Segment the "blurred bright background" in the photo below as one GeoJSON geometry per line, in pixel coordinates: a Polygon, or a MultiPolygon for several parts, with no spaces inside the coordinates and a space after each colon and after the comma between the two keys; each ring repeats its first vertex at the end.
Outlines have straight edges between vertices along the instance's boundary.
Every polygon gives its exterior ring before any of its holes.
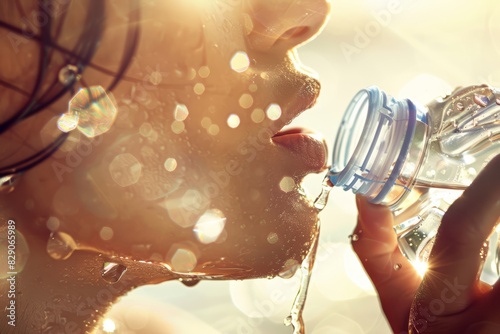
{"type": "MultiPolygon", "coordinates": [[[[424,103],[437,96],[444,95],[455,86],[485,83],[500,87],[500,1],[493,0],[332,0],[332,11],[329,23],[316,39],[299,49],[299,56],[303,63],[317,72],[322,84],[322,92],[315,107],[301,115],[293,124],[315,129],[325,135],[331,150],[334,137],[344,110],[352,96],[360,89],[374,84],[396,97],[408,97],[424,103]]],[[[121,334],[215,333],[258,334],[262,333],[291,334],[292,329],[283,325],[283,319],[287,316],[297,289],[298,276],[288,280],[279,279],[224,282],[204,281],[192,288],[173,282],[141,288],[131,293],[116,306],[113,312],[121,314],[115,320],[117,326],[124,323],[131,331],[116,331],[121,334]]],[[[353,194],[334,189],[331,193],[329,203],[322,213],[322,228],[318,254],[305,311],[306,334],[340,334],[391,333],[379,306],[375,292],[350,248],[348,236],[354,227],[356,216],[353,194]]],[[[319,193],[322,175],[311,175],[305,181],[305,189],[314,196],[319,193]]],[[[109,330],[114,324],[108,323],[109,330]]]]}

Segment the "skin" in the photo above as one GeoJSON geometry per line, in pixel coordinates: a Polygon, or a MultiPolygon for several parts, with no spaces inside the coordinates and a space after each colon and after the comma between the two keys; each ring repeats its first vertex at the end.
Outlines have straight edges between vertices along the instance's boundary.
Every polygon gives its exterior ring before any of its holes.
{"type": "MultiPolygon", "coordinates": [[[[24,240],[29,252],[26,263],[16,276],[17,330],[30,332],[47,331],[74,333],[91,332],[102,315],[117,298],[136,286],[178,279],[241,279],[273,276],[302,262],[317,234],[318,216],[310,201],[301,193],[299,185],[304,175],[324,170],[326,149],[321,137],[296,130],[277,136],[278,131],[315,102],[320,86],[297,62],[293,49],[316,34],[326,20],[329,6],[325,0],[303,1],[299,4],[282,1],[209,2],[191,1],[154,1],[141,7],[141,36],[137,51],[126,77],[112,92],[118,109],[116,119],[108,132],[95,138],[86,138],[75,129],[60,150],[49,159],[21,176],[12,191],[6,189],[0,196],[3,230],[12,219],[18,234],[17,261],[21,255],[20,240],[24,240]],[[76,249],[66,260],[52,258],[53,246],[47,246],[51,233],[65,236],[76,249]],[[128,270],[116,284],[110,284],[100,276],[103,263],[109,261],[126,266],[128,270]],[[224,227],[213,241],[197,236],[195,226],[200,217],[224,227]],[[246,52],[250,60],[249,69],[241,73],[229,67],[231,57],[238,51],[246,52]],[[124,182],[119,173],[126,173],[124,156],[141,166],[138,180],[124,182]],[[281,107],[280,117],[250,117],[253,110],[261,116],[272,103],[281,107]],[[189,113],[180,127],[174,112],[177,104],[185,105],[189,113]],[[240,123],[235,129],[228,126],[227,119],[232,114],[238,115],[240,123]],[[176,160],[175,170],[170,163],[168,171],[164,166],[168,158],[176,160]]],[[[6,154],[27,152],[54,138],[56,120],[71,100],[69,94],[40,114],[26,121],[0,138],[0,147],[11,148],[6,154]]],[[[37,66],[38,45],[28,38],[21,40],[14,49],[8,39],[2,38],[1,74],[3,79],[28,91],[35,80],[30,68],[37,66]]],[[[120,60],[127,26],[123,21],[128,9],[121,1],[106,1],[106,29],[92,64],[115,71],[120,60]]],[[[85,1],[69,6],[67,23],[59,40],[63,47],[72,48],[72,38],[81,28],[85,1]]],[[[81,75],[87,85],[108,85],[113,77],[89,68],[81,75]]],[[[2,104],[1,114],[6,117],[23,103],[23,98],[7,89],[1,94],[9,102],[2,104]]],[[[49,78],[54,78],[66,63],[57,53],[46,71],[49,78]]],[[[7,280],[0,281],[2,303],[7,302],[7,280]]],[[[36,9],[31,1],[23,1],[25,12],[30,13],[36,9]]],[[[12,14],[6,20],[17,26],[21,17],[12,14]]],[[[2,320],[1,333],[12,329],[2,320]]]]}
{"type": "MultiPolygon", "coordinates": [[[[319,91],[319,84],[298,64],[292,50],[319,32],[328,12],[328,3],[318,0],[299,2],[254,0],[242,3],[229,1],[207,4],[191,1],[154,1],[142,7],[142,32],[139,47],[126,76],[135,80],[123,80],[113,92],[119,112],[111,130],[92,140],[74,131],[64,147],[50,159],[20,177],[13,190],[6,188],[0,196],[2,236],[14,225],[17,232],[16,260],[20,267],[16,276],[16,332],[84,333],[93,331],[101,317],[117,298],[137,286],[182,278],[221,279],[267,277],[303,260],[317,231],[317,213],[296,186],[307,173],[322,171],[325,158],[324,143],[298,132],[293,140],[275,134],[295,117],[313,104],[319,91]],[[135,183],[123,186],[113,176],[109,165],[122,153],[131,153],[141,164],[141,176],[135,183]],[[224,231],[215,242],[201,243],[192,227],[206,211],[225,219],[224,231]],[[47,243],[51,232],[65,233],[73,239],[76,250],[66,260],[56,260],[47,253],[47,243]],[[101,268],[107,260],[126,266],[127,270],[118,282],[111,284],[101,278],[101,268]],[[249,117],[255,108],[265,110],[272,102],[281,106],[281,116],[274,120],[265,117],[260,123],[249,117]],[[248,70],[238,74],[227,65],[236,51],[245,51],[251,61],[248,70]],[[189,111],[182,131],[172,131],[176,102],[184,104],[189,111]],[[239,104],[244,93],[252,93],[253,103],[248,109],[239,104]],[[234,130],[226,124],[230,114],[237,114],[241,123],[234,130]],[[168,172],[163,165],[168,158],[176,158],[177,168],[168,172]],[[173,261],[178,249],[191,260],[173,261]],[[285,186],[279,186],[285,176],[285,186]]],[[[383,308],[395,333],[407,331],[409,319],[419,320],[420,305],[438,294],[442,283],[458,274],[468,288],[459,301],[430,323],[433,332],[459,332],[464,327],[473,332],[495,332],[495,288],[487,288],[470,275],[478,270],[478,258],[474,256],[462,263],[463,254],[479,254],[479,248],[498,218],[498,185],[491,185],[500,164],[497,160],[481,175],[452,209],[443,223],[430,266],[430,272],[422,282],[396,248],[390,211],[358,200],[360,215],[358,228],[364,233],[354,246],[379,292],[383,308]],[[457,233],[450,224],[467,224],[463,208],[477,208],[480,233],[457,233]],[[393,263],[403,263],[403,269],[393,276],[393,263]],[[464,244],[462,253],[445,245],[464,244]]],[[[69,94],[48,109],[0,137],[0,147],[6,163],[13,152],[26,153],[50,139],[57,117],[68,108],[69,94]]],[[[26,90],[34,84],[38,45],[27,37],[14,46],[4,35],[0,40],[0,72],[3,79],[26,90]]],[[[93,63],[116,72],[125,38],[123,18],[127,12],[120,2],[106,1],[106,29],[93,63]]],[[[73,36],[81,29],[84,1],[70,7],[67,24],[59,41],[63,47],[72,48],[73,36]]],[[[2,90],[0,116],[6,118],[24,102],[22,96],[2,90]]],[[[88,68],[82,75],[88,85],[107,85],[113,77],[88,68]]],[[[54,78],[66,63],[57,54],[47,70],[48,79],[54,78]]],[[[0,282],[0,301],[5,306],[9,287],[5,276],[0,282]]],[[[25,13],[36,9],[31,1],[21,1],[25,13]]],[[[16,26],[21,16],[17,14],[4,18],[16,26]]],[[[0,331],[9,333],[13,329],[2,321],[0,331]]]]}
{"type": "Polygon", "coordinates": [[[385,207],[369,203],[361,197],[357,198],[359,217],[355,232],[363,231],[358,240],[352,244],[353,248],[371,279],[379,295],[380,302],[394,333],[498,333],[500,328],[498,299],[500,295],[498,283],[491,286],[479,280],[479,274],[483,261],[480,255],[483,244],[500,221],[500,180],[498,173],[500,166],[500,156],[496,156],[481,172],[474,181],[450,207],[443,218],[429,259],[428,268],[423,279],[415,270],[399,250],[395,233],[393,231],[394,220],[391,211],[385,207]],[[393,269],[395,264],[402,264],[398,272],[393,269]]]}

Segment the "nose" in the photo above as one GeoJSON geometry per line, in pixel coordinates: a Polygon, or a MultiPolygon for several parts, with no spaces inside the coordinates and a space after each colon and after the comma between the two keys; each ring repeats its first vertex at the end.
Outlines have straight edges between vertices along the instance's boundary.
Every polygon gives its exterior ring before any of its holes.
{"type": "Polygon", "coordinates": [[[329,0],[251,0],[247,3],[249,7],[247,12],[251,19],[247,25],[249,29],[248,39],[251,47],[260,51],[266,51],[272,48],[287,50],[297,46],[310,39],[320,31],[327,19],[330,8],[329,0]]]}

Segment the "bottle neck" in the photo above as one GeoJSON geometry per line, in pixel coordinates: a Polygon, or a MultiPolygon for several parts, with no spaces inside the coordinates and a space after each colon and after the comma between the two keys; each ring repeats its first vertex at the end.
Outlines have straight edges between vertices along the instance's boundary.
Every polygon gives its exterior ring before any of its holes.
{"type": "Polygon", "coordinates": [[[357,93],[349,105],[344,116],[335,141],[332,166],[328,175],[331,181],[335,186],[361,194],[367,197],[374,203],[393,205],[403,199],[406,194],[410,191],[419,168],[425,145],[420,140],[426,140],[428,131],[427,110],[422,107],[418,107],[410,100],[398,100],[375,87],[370,87],[357,93]],[[423,139],[419,130],[423,124],[426,131],[423,139]],[[416,162],[412,157],[418,157],[416,162]]]}

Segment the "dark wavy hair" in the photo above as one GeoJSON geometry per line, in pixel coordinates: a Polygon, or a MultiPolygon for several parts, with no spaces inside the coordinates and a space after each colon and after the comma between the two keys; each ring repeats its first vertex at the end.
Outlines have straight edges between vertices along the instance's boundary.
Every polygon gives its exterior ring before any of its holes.
{"type": "MultiPolygon", "coordinates": [[[[36,81],[31,91],[27,91],[8,82],[3,80],[0,72],[0,85],[26,97],[26,102],[15,113],[0,124],[0,136],[24,120],[42,111],[67,94],[74,95],[74,85],[78,80],[86,88],[83,75],[86,68],[90,67],[114,77],[106,90],[111,91],[122,78],[127,69],[136,50],[138,43],[140,31],[140,9],[139,0],[129,0],[128,23],[127,34],[121,61],[116,73],[93,64],[92,60],[98,48],[105,26],[105,0],[88,0],[88,7],[80,34],[75,37],[76,41],[74,48],[70,50],[62,47],[58,43],[72,0],[37,0],[37,14],[43,15],[43,24],[39,24],[39,31],[33,31],[21,26],[21,22],[17,25],[8,23],[6,19],[7,15],[15,15],[24,18],[29,17],[22,5],[20,0],[2,0],[0,4],[0,30],[6,30],[20,38],[27,38],[38,43],[40,52],[38,62],[36,81]],[[56,77],[45,89],[41,89],[48,80],[46,70],[56,52],[61,54],[67,65],[71,65],[74,72],[68,81],[62,82],[56,77]]],[[[64,142],[69,133],[63,133],[51,143],[36,153],[2,167],[0,159],[0,178],[24,172],[40,163],[52,155],[64,142]]]]}

